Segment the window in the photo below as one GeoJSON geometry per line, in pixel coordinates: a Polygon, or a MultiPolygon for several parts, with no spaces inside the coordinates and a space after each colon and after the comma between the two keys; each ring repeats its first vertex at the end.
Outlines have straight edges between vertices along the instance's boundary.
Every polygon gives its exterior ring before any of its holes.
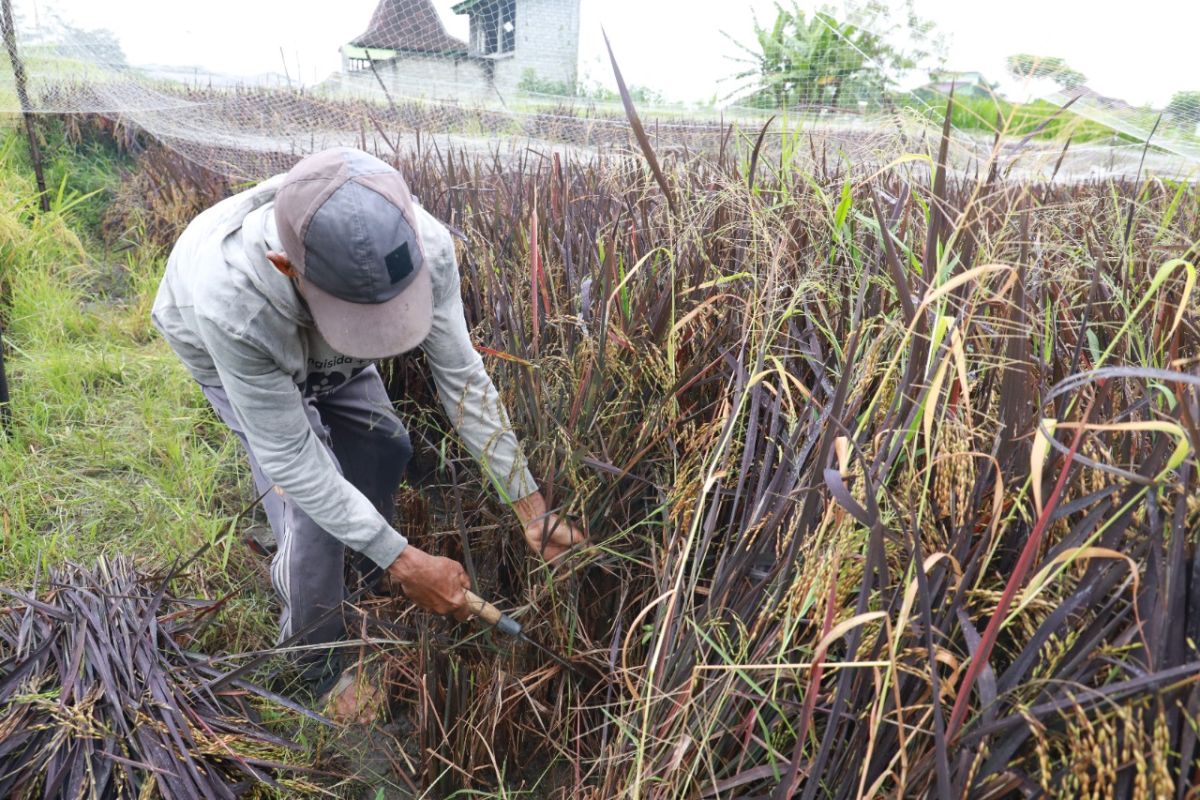
{"type": "Polygon", "coordinates": [[[477,23],[477,50],[482,55],[493,55],[511,53],[515,51],[516,11],[516,0],[497,0],[479,6],[475,19],[477,23]]]}

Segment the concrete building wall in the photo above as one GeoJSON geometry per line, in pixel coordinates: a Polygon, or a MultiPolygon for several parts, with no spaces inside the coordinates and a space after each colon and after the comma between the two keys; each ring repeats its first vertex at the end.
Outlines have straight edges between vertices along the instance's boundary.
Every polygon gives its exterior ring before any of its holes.
{"type": "MultiPolygon", "coordinates": [[[[580,25],[580,0],[515,0],[516,12],[514,48],[512,52],[497,55],[443,56],[402,53],[392,59],[375,61],[375,66],[388,89],[398,97],[449,99],[467,103],[486,103],[515,94],[526,72],[531,70],[539,80],[574,86],[578,73],[578,48],[580,25]]],[[[372,91],[379,85],[370,69],[357,68],[342,50],[342,73],[351,85],[372,91]]],[[[470,45],[475,49],[477,37],[474,23],[470,45]]]]}
{"type": "MultiPolygon", "coordinates": [[[[376,70],[389,91],[398,97],[459,100],[468,103],[495,100],[495,93],[486,77],[484,65],[474,58],[403,55],[393,60],[376,64],[376,70]]],[[[378,81],[370,70],[357,70],[346,73],[352,83],[369,92],[377,91],[378,81]]]]}
{"type": "Polygon", "coordinates": [[[578,76],[578,52],[580,25],[580,0],[516,0],[516,40],[513,55],[496,58],[495,79],[497,90],[506,95],[515,92],[526,70],[532,70],[540,80],[557,82],[573,86],[578,76]]]}

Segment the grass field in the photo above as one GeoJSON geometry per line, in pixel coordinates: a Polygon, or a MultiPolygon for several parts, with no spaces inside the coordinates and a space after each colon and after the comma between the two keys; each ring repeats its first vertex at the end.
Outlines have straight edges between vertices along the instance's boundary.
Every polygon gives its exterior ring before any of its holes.
{"type": "MultiPolygon", "coordinates": [[[[389,385],[417,439],[417,489],[400,498],[405,530],[422,548],[464,559],[481,591],[515,612],[533,636],[570,656],[581,678],[484,633],[399,607],[392,621],[407,642],[382,651],[406,729],[407,781],[430,797],[719,798],[1096,796],[1184,797],[1200,763],[1194,718],[1200,705],[1197,462],[1200,344],[1194,264],[1200,244],[1197,187],[1156,179],[1057,186],[961,181],[897,167],[868,177],[797,169],[786,153],[769,156],[739,140],[714,159],[674,160],[653,171],[643,156],[594,162],[528,154],[513,163],[428,152],[396,160],[425,207],[457,229],[469,320],[552,504],[587,522],[595,545],[554,570],[525,553],[514,519],[455,441],[416,356],[385,364],[389,385]]],[[[219,537],[250,497],[235,450],[148,321],[148,307],[171,228],[229,186],[164,167],[170,152],[57,151],[93,198],[56,197],[51,214],[37,214],[18,145],[10,135],[0,171],[0,295],[14,389],[15,434],[0,446],[5,584],[28,585],[38,565],[120,551],[163,563],[219,537]]],[[[255,560],[233,539],[223,539],[192,571],[193,588],[212,597],[239,588],[210,647],[251,650],[270,638],[270,601],[255,560]]]]}
{"type": "MultiPolygon", "coordinates": [[[[149,312],[163,262],[162,251],[151,247],[114,249],[98,240],[99,218],[112,199],[117,178],[115,157],[60,149],[48,175],[56,190],[50,214],[40,214],[20,135],[7,129],[0,152],[0,283],[14,421],[12,435],[0,442],[0,506],[3,526],[2,581],[5,585],[25,585],[38,566],[70,560],[88,563],[100,554],[124,553],[165,564],[215,539],[230,526],[243,501],[234,444],[219,430],[208,407],[184,369],[149,323],[149,312]]],[[[196,574],[198,588],[217,593],[231,584],[223,568],[240,556],[228,540],[219,546],[196,574]]],[[[243,601],[255,621],[253,635],[236,646],[256,644],[266,609],[264,595],[252,593],[243,601]]]]}
{"type": "MultiPolygon", "coordinates": [[[[1064,141],[1069,138],[1076,143],[1097,142],[1139,143],[1144,140],[1122,134],[1110,127],[1060,110],[1060,106],[1044,100],[1021,104],[1011,102],[999,97],[955,97],[952,109],[952,124],[956,130],[993,134],[1001,131],[1007,136],[1018,138],[1028,135],[1038,139],[1064,141]]],[[[945,97],[921,99],[910,95],[900,101],[934,124],[944,118],[948,104],[945,97]]],[[[1147,135],[1154,126],[1155,113],[1148,111],[1139,114],[1131,127],[1144,130],[1147,135]]]]}

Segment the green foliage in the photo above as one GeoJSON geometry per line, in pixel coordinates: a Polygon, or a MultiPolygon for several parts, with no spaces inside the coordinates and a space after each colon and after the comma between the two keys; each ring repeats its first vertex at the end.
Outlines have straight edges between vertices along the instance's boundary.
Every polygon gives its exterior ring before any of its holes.
{"type": "Polygon", "coordinates": [[[929,47],[938,45],[931,37],[933,24],[919,19],[908,5],[904,20],[895,20],[888,5],[876,2],[851,4],[843,16],[826,6],[808,15],[795,0],[789,9],[777,3],[775,20],[769,27],[755,23],[755,46],[743,47],[749,57],[742,60],[748,66],[734,78],[752,81],[757,88],[745,104],[761,107],[782,108],[794,105],[840,107],[876,102],[891,87],[891,75],[913,67],[930,54],[929,47]],[[900,37],[882,35],[879,31],[900,32],[900,37]]]}
{"type": "Polygon", "coordinates": [[[1192,127],[1200,123],[1200,91],[1193,90],[1175,92],[1165,110],[1166,114],[1176,123],[1186,127],[1192,127]]]}
{"type": "Polygon", "coordinates": [[[1023,53],[1011,55],[1006,59],[1007,70],[1012,76],[1019,79],[1031,78],[1049,78],[1065,88],[1074,88],[1083,84],[1087,78],[1083,73],[1070,67],[1061,57],[1043,56],[1023,53]]]}
{"type": "MultiPolygon", "coordinates": [[[[581,97],[597,102],[618,104],[622,101],[618,92],[603,86],[597,85],[588,88],[581,88],[581,97]]],[[[650,87],[635,85],[629,87],[630,96],[634,102],[640,105],[657,105],[665,102],[663,95],[650,87]]]]}
{"type": "Polygon", "coordinates": [[[78,200],[73,212],[72,223],[90,236],[98,236],[121,182],[121,171],[131,166],[131,158],[119,152],[111,139],[79,134],[69,129],[66,120],[50,118],[43,121],[40,130],[47,156],[46,177],[48,185],[55,190],[62,189],[66,200],[78,200]]]}
{"type": "MultiPolygon", "coordinates": [[[[566,82],[541,79],[534,70],[530,68],[523,71],[518,87],[522,92],[568,98],[588,100],[604,103],[617,103],[621,102],[619,93],[598,84],[589,86],[581,82],[572,85],[566,82]]],[[[664,100],[663,96],[657,91],[645,86],[631,86],[630,93],[636,103],[643,105],[661,104],[664,100]]]]}
{"type": "MultiPolygon", "coordinates": [[[[121,172],[131,165],[131,158],[119,152],[112,139],[93,135],[71,124],[71,118],[39,115],[35,128],[42,150],[44,172],[49,193],[53,202],[71,206],[71,226],[90,236],[99,235],[105,216],[111,207],[121,182],[121,172]]],[[[0,130],[6,145],[4,166],[19,175],[32,175],[32,167],[23,129],[4,128],[0,130]]]]}
{"type": "Polygon", "coordinates": [[[20,43],[22,56],[29,74],[43,76],[61,75],[70,80],[88,79],[93,80],[111,79],[129,65],[117,35],[109,29],[86,29],[78,27],[65,20],[53,10],[43,13],[37,26],[28,23],[27,19],[18,8],[15,13],[18,31],[22,31],[20,43]]]}
{"type": "MultiPolygon", "coordinates": [[[[40,213],[25,154],[23,129],[0,130],[0,311],[3,315],[12,393],[13,432],[0,441],[0,585],[27,585],[37,565],[67,560],[87,562],[115,547],[168,564],[228,529],[232,516],[247,503],[239,485],[235,443],[219,432],[209,408],[190,377],[151,326],[149,313],[163,264],[150,250],[114,257],[97,244],[81,223],[93,212],[83,190],[119,176],[102,174],[104,162],[85,146],[75,162],[72,148],[51,128],[47,158],[61,184],[79,187],[55,194],[50,213],[40,213]]],[[[198,578],[227,587],[239,576],[225,574],[231,540],[206,555],[198,578]]],[[[236,622],[237,629],[266,635],[270,624],[265,595],[259,593],[254,614],[236,622]]],[[[227,642],[229,647],[262,645],[267,638],[227,642]]]]}
{"type": "MultiPolygon", "coordinates": [[[[1013,103],[997,96],[955,94],[951,118],[952,126],[959,131],[971,131],[992,135],[1003,130],[1008,136],[1018,138],[1030,134],[1040,140],[1065,140],[1068,136],[1075,142],[1110,142],[1115,139],[1126,142],[1140,142],[1137,138],[1117,131],[1104,124],[1078,116],[1069,110],[1061,113],[1061,106],[1042,100],[1025,103],[1013,103]]],[[[902,97],[897,100],[897,104],[918,114],[933,124],[940,124],[946,113],[947,97],[925,95],[917,97],[902,97]]]]}
{"type": "Polygon", "coordinates": [[[577,96],[580,86],[566,82],[541,79],[533,68],[528,68],[523,71],[518,87],[520,91],[537,94],[570,97],[577,96]]]}
{"type": "Polygon", "coordinates": [[[53,10],[43,15],[34,38],[29,42],[31,51],[49,58],[61,58],[86,61],[109,67],[127,67],[127,60],[116,33],[106,28],[88,29],[75,26],[53,10]]]}

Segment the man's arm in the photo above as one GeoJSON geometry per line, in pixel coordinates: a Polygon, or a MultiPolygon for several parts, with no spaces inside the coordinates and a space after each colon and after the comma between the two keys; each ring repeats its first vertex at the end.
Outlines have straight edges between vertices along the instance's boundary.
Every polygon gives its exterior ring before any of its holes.
{"type": "Polygon", "coordinates": [[[219,323],[199,317],[199,330],[251,448],[264,473],[323,529],[356,551],[361,552],[385,569],[390,566],[405,547],[406,539],[389,525],[367,497],[344,478],[309,423],[298,386],[257,345],[219,323]]]}
{"type": "Polygon", "coordinates": [[[538,488],[527,466],[525,457],[513,432],[498,392],[471,340],[462,304],[460,280],[453,242],[447,230],[429,217],[422,228],[426,264],[432,268],[434,280],[434,306],[430,333],[422,345],[443,406],[467,448],[485,470],[497,488],[510,503],[537,492],[538,488]]]}
{"type": "Polygon", "coordinates": [[[455,296],[448,303],[435,305],[431,332],[423,345],[434,381],[444,408],[468,450],[478,461],[507,500],[513,502],[538,491],[538,487],[528,468],[524,454],[509,423],[505,408],[480,356],[471,343],[460,298],[455,296]]]}
{"type": "Polygon", "coordinates": [[[470,615],[465,595],[471,584],[461,564],[450,559],[426,553],[411,545],[388,524],[369,499],[342,476],[331,456],[312,429],[304,409],[301,394],[292,381],[258,346],[213,322],[200,319],[201,332],[238,419],[263,472],[324,530],[388,571],[412,602],[424,609],[465,619],[470,615]]]}
{"type": "Polygon", "coordinates": [[[529,469],[498,392],[470,338],[460,293],[460,280],[453,243],[445,229],[438,231],[446,235],[426,238],[426,259],[436,262],[440,280],[435,280],[434,309],[431,331],[423,345],[434,381],[446,411],[466,446],[512,505],[525,530],[526,539],[531,548],[551,560],[585,539],[583,534],[548,510],[529,469]]]}

